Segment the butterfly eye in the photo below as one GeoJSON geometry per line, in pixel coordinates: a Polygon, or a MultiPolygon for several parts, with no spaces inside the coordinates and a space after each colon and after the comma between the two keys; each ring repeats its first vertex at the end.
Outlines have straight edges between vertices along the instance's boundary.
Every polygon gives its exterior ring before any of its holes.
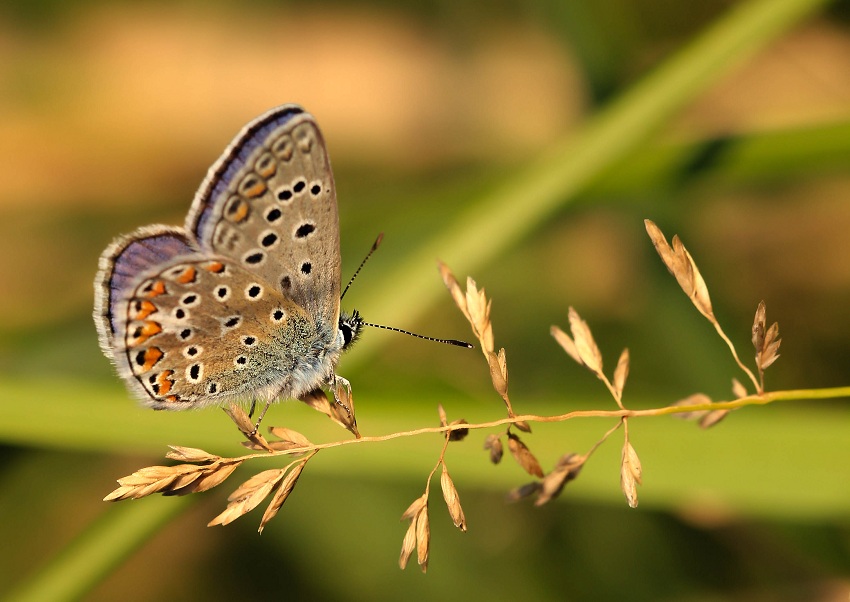
{"type": "Polygon", "coordinates": [[[340,315],[339,326],[339,330],[343,338],[343,343],[342,348],[345,349],[354,343],[358,338],[362,321],[358,312],[354,311],[350,316],[344,313],[340,315]]]}

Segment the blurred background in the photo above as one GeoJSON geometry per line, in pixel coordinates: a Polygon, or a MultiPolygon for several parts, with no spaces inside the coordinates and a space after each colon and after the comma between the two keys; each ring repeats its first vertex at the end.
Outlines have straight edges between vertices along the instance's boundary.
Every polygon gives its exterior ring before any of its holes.
{"type": "MultiPolygon", "coordinates": [[[[398,517],[422,493],[442,440],[429,436],[330,450],[313,459],[280,515],[258,536],[259,510],[224,528],[206,528],[238,483],[274,462],[245,467],[218,489],[196,496],[104,504],[116,478],[161,460],[170,443],[239,455],[238,433],[221,411],[159,414],[137,407],[100,353],[90,314],[97,257],[113,237],[149,223],[181,224],[206,170],[244,123],[274,105],[296,102],[315,114],[329,146],[339,197],[344,279],[352,272],[380,231],[386,240],[344,301],[371,321],[442,337],[473,338],[438,277],[436,259],[447,262],[462,281],[470,274],[492,297],[496,346],[506,347],[513,404],[518,413],[557,414],[577,409],[615,409],[600,382],[565,356],[547,333],[574,306],[591,325],[610,371],[623,347],[631,349],[632,367],[624,403],[631,408],[660,407],[697,392],[729,400],[733,376],[745,382],[724,345],[667,274],[644,232],[644,217],[681,236],[708,282],[716,313],[746,362],[751,364],[750,325],[759,300],[780,325],[782,356],[767,374],[768,390],[847,386],[850,331],[850,6],[812,0],[734,1],[581,0],[246,2],[6,0],[0,9],[0,516],[0,595],[34,599],[211,600],[271,596],[316,600],[436,599],[539,600],[846,600],[850,586],[850,413],[846,399],[790,402],[743,409],[709,432],[671,418],[633,420],[629,432],[645,469],[638,510],[628,509],[619,487],[620,434],[605,443],[557,502],[541,508],[504,502],[505,491],[531,480],[508,457],[497,468],[488,463],[480,430],[450,447],[447,460],[470,526],[464,535],[453,529],[435,482],[431,500],[432,548],[428,574],[396,567],[405,527],[398,517]]],[[[352,383],[361,433],[372,435],[438,424],[437,403],[453,418],[482,422],[505,416],[480,354],[371,330],[338,368],[352,383]]],[[[524,440],[548,471],[562,453],[586,451],[613,423],[588,419],[537,426],[524,440]]],[[[294,427],[318,443],[348,434],[298,403],[275,406],[264,423],[294,427]]]]}

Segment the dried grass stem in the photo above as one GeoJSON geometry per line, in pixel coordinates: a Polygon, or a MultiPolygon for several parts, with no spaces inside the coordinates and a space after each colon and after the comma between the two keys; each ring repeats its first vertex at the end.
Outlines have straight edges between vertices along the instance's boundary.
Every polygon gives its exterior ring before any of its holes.
{"type": "MultiPolygon", "coordinates": [[[[805,389],[769,392],[758,395],[753,395],[730,401],[724,401],[638,410],[578,410],[551,416],[531,414],[516,415],[487,422],[456,424],[416,429],[375,436],[364,436],[358,439],[349,439],[295,448],[239,456],[240,460],[277,457],[283,455],[298,454],[350,445],[374,443],[428,434],[437,434],[466,429],[473,430],[485,429],[522,422],[554,423],[581,418],[634,418],[669,415],[697,411],[732,410],[753,405],[764,405],[779,401],[850,398],[850,386],[820,389],[805,389]]],[[[619,422],[604,437],[621,427],[619,422]]]]}

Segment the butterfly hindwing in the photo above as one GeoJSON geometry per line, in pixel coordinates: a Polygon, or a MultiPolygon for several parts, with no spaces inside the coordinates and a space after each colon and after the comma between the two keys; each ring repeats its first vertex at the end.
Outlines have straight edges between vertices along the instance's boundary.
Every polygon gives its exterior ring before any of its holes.
{"type": "Polygon", "coordinates": [[[94,316],[101,347],[107,356],[113,356],[113,349],[122,344],[126,318],[125,312],[118,310],[118,305],[125,300],[126,292],[138,279],[140,274],[155,268],[159,265],[176,257],[197,254],[193,239],[181,228],[157,225],[144,227],[129,235],[121,237],[112,243],[103,253],[99,261],[99,270],[95,280],[95,303],[94,316]]]}
{"type": "Polygon", "coordinates": [[[188,405],[195,407],[247,396],[257,399],[273,398],[282,392],[289,394],[291,374],[299,359],[308,356],[310,344],[322,338],[305,313],[272,286],[229,260],[205,258],[179,258],[139,282],[126,303],[127,321],[124,358],[138,383],[156,404],[188,405]],[[291,336],[297,330],[301,337],[291,336]]]}

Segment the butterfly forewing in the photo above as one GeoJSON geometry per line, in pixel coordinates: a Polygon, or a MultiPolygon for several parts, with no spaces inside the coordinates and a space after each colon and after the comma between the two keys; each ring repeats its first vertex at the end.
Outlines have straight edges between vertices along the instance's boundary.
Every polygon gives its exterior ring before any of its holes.
{"type": "Polygon", "coordinates": [[[266,114],[248,125],[213,167],[197,195],[186,225],[194,231],[202,248],[226,257],[270,283],[317,319],[334,326],[338,322],[340,276],[338,216],[334,184],[328,156],[322,136],[313,118],[294,107],[283,107],[266,114]]]}

